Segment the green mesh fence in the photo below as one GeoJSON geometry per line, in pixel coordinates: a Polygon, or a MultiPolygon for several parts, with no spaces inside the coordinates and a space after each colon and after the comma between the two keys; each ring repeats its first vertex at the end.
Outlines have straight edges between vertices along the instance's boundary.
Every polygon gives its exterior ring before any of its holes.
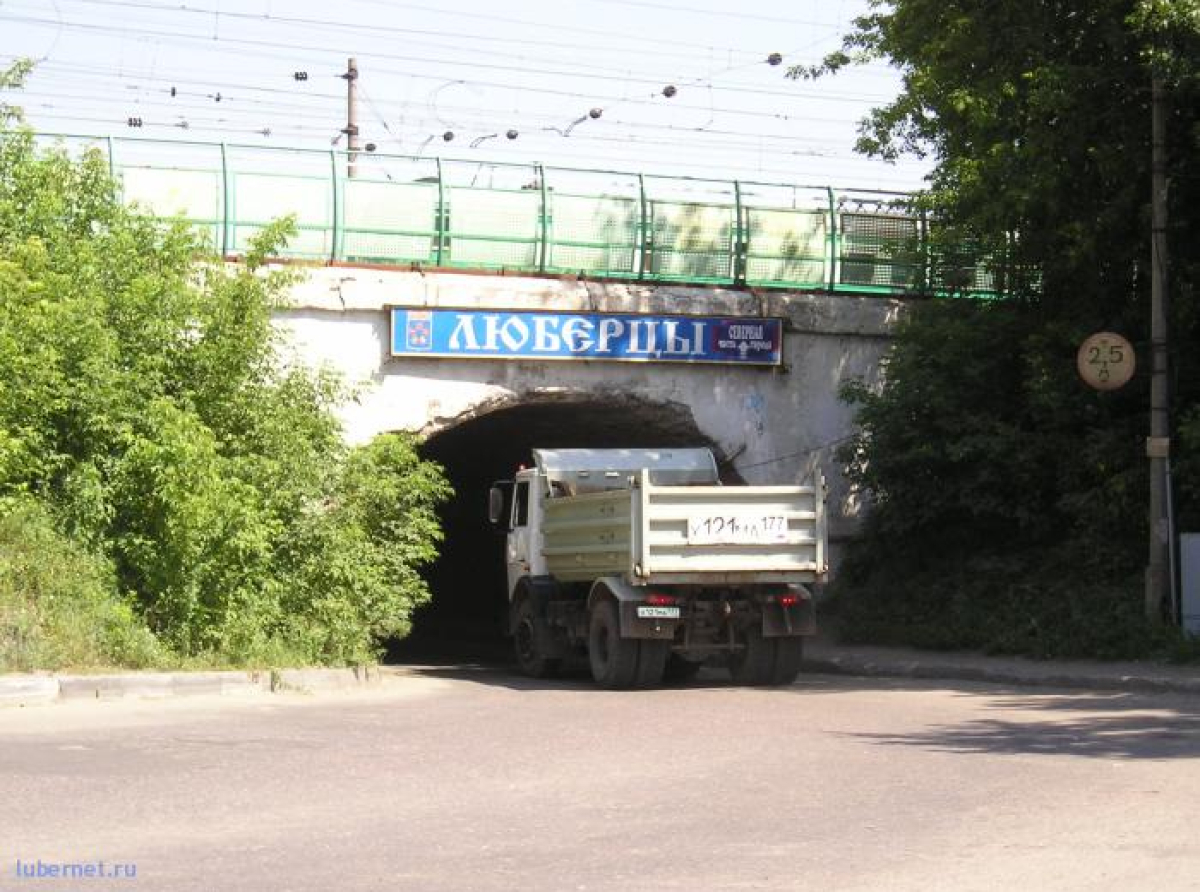
{"type": "Polygon", "coordinates": [[[828,214],[818,211],[754,208],[746,208],[746,279],[757,284],[819,288],[829,283],[828,214]]]}
{"type": "Polygon", "coordinates": [[[546,271],[560,273],[574,273],[605,277],[632,277],[638,274],[639,252],[641,245],[640,202],[635,198],[615,196],[596,196],[550,193],[548,205],[546,271]]]}
{"type": "Polygon", "coordinates": [[[314,260],[487,269],[601,277],[890,294],[924,293],[985,297],[1005,293],[1004,251],[968,238],[946,239],[910,211],[903,196],[776,184],[762,184],[404,156],[129,138],[39,135],[72,151],[97,149],[105,155],[125,199],[158,219],[184,220],[226,257],[244,254],[255,234],[271,221],[291,214],[298,230],[283,252],[286,256],[314,260]]]}
{"type": "Polygon", "coordinates": [[[842,213],[839,218],[838,285],[903,291],[918,286],[922,269],[922,256],[919,221],[915,218],[874,213],[842,213]]]}
{"type": "Polygon", "coordinates": [[[733,280],[734,247],[737,227],[737,207],[660,201],[649,201],[649,276],[665,280],[680,280],[710,282],[729,282],[733,280]]]}
{"type": "Polygon", "coordinates": [[[343,193],[340,259],[363,262],[435,264],[436,250],[438,230],[438,189],[435,183],[404,183],[354,178],[343,182],[343,193]]]}

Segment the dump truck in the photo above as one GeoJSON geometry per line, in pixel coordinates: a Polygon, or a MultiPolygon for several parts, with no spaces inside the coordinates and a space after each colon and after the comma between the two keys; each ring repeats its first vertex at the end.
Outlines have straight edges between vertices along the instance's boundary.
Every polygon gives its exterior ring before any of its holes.
{"type": "Polygon", "coordinates": [[[757,686],[792,683],[800,670],[804,637],[815,633],[814,603],[809,585],[825,578],[827,545],[824,481],[818,474],[810,485],[763,486],[721,484],[713,453],[707,448],[667,449],[534,449],[531,466],[518,469],[512,479],[494,482],[489,494],[489,520],[505,538],[509,606],[506,625],[521,671],[542,678],[585,658],[597,684],[606,688],[648,687],[693,677],[704,663],[726,666],[736,682],[757,686]]]}

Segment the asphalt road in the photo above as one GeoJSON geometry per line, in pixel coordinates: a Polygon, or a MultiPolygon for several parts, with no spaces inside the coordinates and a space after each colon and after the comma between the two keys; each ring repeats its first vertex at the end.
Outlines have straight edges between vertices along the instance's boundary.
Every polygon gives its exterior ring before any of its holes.
{"type": "Polygon", "coordinates": [[[380,690],[352,694],[74,704],[0,710],[0,889],[289,890],[808,890],[1157,890],[1200,890],[1200,699],[1183,696],[1003,689],[987,685],[809,676],[787,690],[749,690],[714,681],[677,689],[623,693],[598,692],[582,682],[532,685],[495,670],[435,670],[396,680],[380,690]],[[64,880],[20,876],[17,861],[27,870],[100,861],[137,869],[135,877],[64,880]]]}

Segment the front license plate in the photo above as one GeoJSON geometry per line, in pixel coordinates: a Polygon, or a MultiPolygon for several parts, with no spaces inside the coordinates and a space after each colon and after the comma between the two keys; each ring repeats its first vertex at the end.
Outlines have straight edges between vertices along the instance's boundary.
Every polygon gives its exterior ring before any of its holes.
{"type": "Polygon", "coordinates": [[[637,606],[637,618],[664,619],[676,619],[680,618],[680,608],[677,606],[637,606]]]}

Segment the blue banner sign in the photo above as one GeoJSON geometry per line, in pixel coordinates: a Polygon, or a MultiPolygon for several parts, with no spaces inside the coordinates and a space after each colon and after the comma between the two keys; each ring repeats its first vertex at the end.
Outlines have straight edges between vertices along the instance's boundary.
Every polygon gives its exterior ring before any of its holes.
{"type": "Polygon", "coordinates": [[[484,310],[480,309],[424,309],[392,307],[391,312],[391,355],[415,357],[626,361],[779,365],[782,361],[782,320],[777,318],[696,316],[484,310]]]}

